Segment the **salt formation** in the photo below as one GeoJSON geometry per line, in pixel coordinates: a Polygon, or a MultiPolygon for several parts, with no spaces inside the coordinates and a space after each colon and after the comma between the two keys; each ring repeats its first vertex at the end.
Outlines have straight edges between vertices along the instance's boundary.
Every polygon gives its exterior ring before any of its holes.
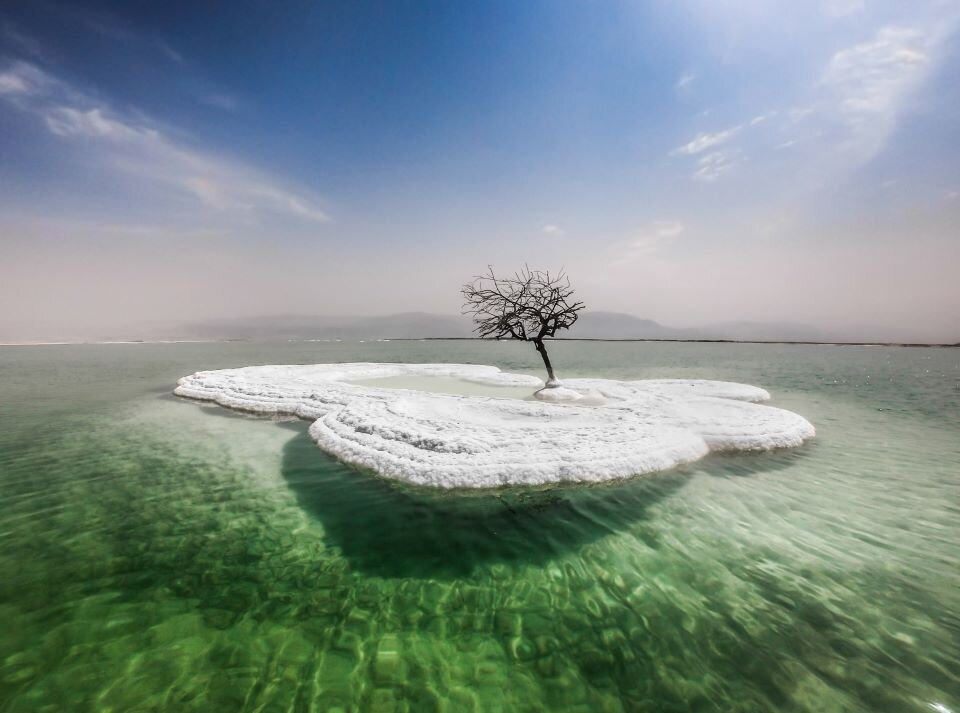
{"type": "Polygon", "coordinates": [[[443,488],[485,488],[565,482],[599,482],[663,470],[701,458],[711,451],[757,451],[796,446],[815,435],[813,425],[796,413],[755,403],[770,398],[765,390],[744,384],[697,380],[618,381],[599,379],[566,379],[561,388],[584,397],[567,404],[492,397],[464,396],[353,384],[348,382],[400,376],[448,377],[494,386],[542,386],[543,381],[531,376],[504,373],[491,366],[440,364],[389,364],[355,363],[251,367],[201,372],[180,379],[175,394],[261,415],[289,415],[313,421],[309,433],[320,448],[344,461],[411,484],[443,488]]]}
{"type": "Polygon", "coordinates": [[[566,386],[557,383],[555,384],[549,384],[545,387],[534,392],[533,396],[538,400],[546,402],[560,403],[583,402],[589,396],[566,386]]]}

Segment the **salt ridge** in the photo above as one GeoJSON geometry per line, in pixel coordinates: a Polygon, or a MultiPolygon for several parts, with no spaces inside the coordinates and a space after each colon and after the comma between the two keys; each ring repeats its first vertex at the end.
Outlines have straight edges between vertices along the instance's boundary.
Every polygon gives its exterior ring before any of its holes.
{"type": "Polygon", "coordinates": [[[464,396],[353,384],[348,382],[400,376],[426,376],[454,378],[495,386],[543,386],[543,381],[531,376],[505,373],[492,366],[445,364],[351,364],[263,366],[200,372],[180,379],[174,394],[260,415],[287,415],[313,421],[308,432],[320,448],[346,462],[372,470],[385,477],[417,485],[444,488],[488,488],[568,482],[601,482],[664,470],[699,459],[711,451],[758,451],[797,446],[816,434],[812,425],[796,413],[756,403],[771,398],[765,390],[745,384],[700,380],[619,381],[600,379],[565,379],[562,386],[603,400],[600,405],[563,404],[492,397],[464,396]]]}

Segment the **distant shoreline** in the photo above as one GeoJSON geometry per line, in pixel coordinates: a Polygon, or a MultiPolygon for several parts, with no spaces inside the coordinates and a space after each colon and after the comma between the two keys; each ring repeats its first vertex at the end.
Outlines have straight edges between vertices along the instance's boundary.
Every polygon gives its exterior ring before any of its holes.
{"type": "MultiPolygon", "coordinates": [[[[0,347],[122,345],[158,344],[198,344],[274,342],[326,343],[357,344],[363,343],[425,341],[483,341],[490,342],[501,341],[508,342],[517,340],[501,340],[473,337],[394,337],[390,338],[346,339],[318,339],[310,338],[273,340],[237,339],[129,340],[78,341],[12,342],[0,343],[0,347]]],[[[641,342],[727,344],[834,346],[908,347],[913,348],[960,348],[960,343],[930,343],[876,342],[862,341],[858,342],[769,340],[699,339],[655,338],[587,338],[565,337],[551,340],[557,342],[608,342],[637,343],[641,342]]]]}
{"type": "Polygon", "coordinates": [[[127,345],[150,344],[171,344],[194,343],[222,343],[242,341],[252,341],[250,340],[224,339],[156,340],[138,340],[106,340],[84,341],[53,341],[31,342],[0,342],[0,347],[25,346],[68,346],[91,345],[127,345]]]}
{"type": "MultiPolygon", "coordinates": [[[[917,347],[954,348],[960,347],[960,343],[912,343],[890,342],[841,342],[831,341],[827,342],[811,341],[710,339],[647,338],[587,338],[563,337],[550,340],[557,342],[574,341],[597,342],[646,342],[744,344],[843,346],[917,347]]],[[[395,338],[390,341],[458,340],[463,341],[515,341],[513,340],[503,340],[485,339],[473,337],[430,337],[426,338],[395,338]]]]}

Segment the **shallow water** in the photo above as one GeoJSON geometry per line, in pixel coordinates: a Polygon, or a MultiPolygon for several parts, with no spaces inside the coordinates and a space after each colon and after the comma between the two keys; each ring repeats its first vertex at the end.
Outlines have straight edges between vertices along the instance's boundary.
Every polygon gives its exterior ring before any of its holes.
{"type": "Polygon", "coordinates": [[[514,344],[433,341],[354,344],[257,343],[0,347],[0,699],[0,711],[326,711],[900,711],[960,708],[960,350],[744,345],[566,343],[550,347],[562,376],[710,378],[743,381],[770,389],[775,404],[802,413],[818,427],[818,438],[801,449],[762,455],[712,456],[685,469],[614,485],[463,496],[403,488],[337,463],[312,446],[303,423],[261,421],[170,397],[176,377],[198,370],[255,364],[337,361],[475,362],[538,375],[536,353],[514,344]]]}
{"type": "Polygon", "coordinates": [[[406,375],[393,377],[383,377],[349,381],[348,383],[363,386],[430,392],[456,395],[529,400],[533,400],[533,393],[537,387],[521,386],[509,386],[472,382],[464,379],[451,377],[406,375]]]}

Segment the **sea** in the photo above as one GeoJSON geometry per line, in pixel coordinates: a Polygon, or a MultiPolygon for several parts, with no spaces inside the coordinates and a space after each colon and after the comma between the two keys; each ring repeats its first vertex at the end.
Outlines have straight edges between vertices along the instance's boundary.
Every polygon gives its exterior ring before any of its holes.
{"type": "Polygon", "coordinates": [[[0,711],[373,712],[567,711],[590,712],[960,712],[960,348],[556,341],[548,347],[559,377],[700,378],[752,383],[771,391],[773,404],[806,416],[818,436],[800,448],[767,453],[716,454],[676,470],[600,485],[444,493],[399,485],[328,457],[311,443],[305,422],[251,417],[172,396],[178,378],[196,371],[249,365],[344,362],[477,363],[540,376],[539,355],[519,342],[433,341],[150,343],[0,347],[0,711]]]}

